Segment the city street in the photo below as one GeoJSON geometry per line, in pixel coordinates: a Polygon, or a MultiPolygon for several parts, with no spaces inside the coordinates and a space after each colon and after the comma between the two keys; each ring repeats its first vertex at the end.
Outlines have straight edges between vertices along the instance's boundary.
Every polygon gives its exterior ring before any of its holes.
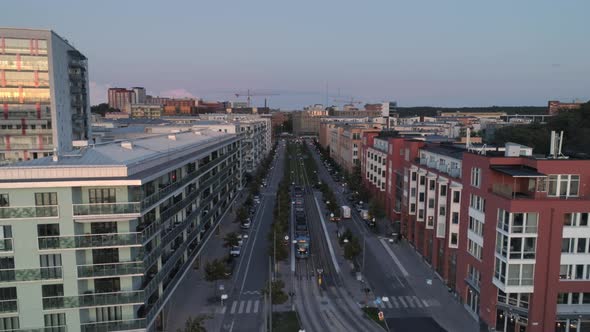
{"type": "MultiPolygon", "coordinates": [[[[478,329],[477,323],[448,291],[446,286],[436,276],[433,270],[425,264],[420,256],[409,246],[404,242],[397,244],[390,244],[387,238],[374,234],[360,217],[357,212],[353,210],[351,219],[340,221],[340,228],[349,228],[360,240],[365,242],[364,267],[363,275],[371,289],[374,298],[381,298],[376,304],[383,312],[391,331],[404,331],[417,328],[416,322],[420,322],[420,331],[459,331],[472,332],[478,329]]],[[[344,198],[340,184],[335,183],[321,161],[313,145],[307,143],[314,157],[322,181],[330,185],[338,200],[339,205],[350,205],[344,198]]],[[[338,226],[330,222],[331,229],[330,234],[336,234],[338,226]]]]}

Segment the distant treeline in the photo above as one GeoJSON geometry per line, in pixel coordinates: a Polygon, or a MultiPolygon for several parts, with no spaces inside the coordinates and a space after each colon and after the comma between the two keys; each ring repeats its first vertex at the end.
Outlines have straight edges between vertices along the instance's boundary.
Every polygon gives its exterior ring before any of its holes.
{"type": "Polygon", "coordinates": [[[525,115],[532,114],[546,114],[548,108],[545,106],[493,106],[489,107],[459,107],[455,108],[433,107],[398,107],[398,111],[401,117],[422,116],[436,116],[438,112],[504,112],[510,115],[515,114],[525,115]]]}
{"type": "Polygon", "coordinates": [[[492,143],[500,146],[506,142],[513,142],[525,145],[533,148],[535,153],[547,154],[549,152],[550,138],[550,134],[552,130],[559,131],[564,131],[564,138],[562,151],[566,154],[574,155],[582,153],[590,155],[590,102],[581,105],[581,109],[563,112],[554,117],[550,118],[546,124],[517,125],[501,128],[495,131],[492,143]]]}

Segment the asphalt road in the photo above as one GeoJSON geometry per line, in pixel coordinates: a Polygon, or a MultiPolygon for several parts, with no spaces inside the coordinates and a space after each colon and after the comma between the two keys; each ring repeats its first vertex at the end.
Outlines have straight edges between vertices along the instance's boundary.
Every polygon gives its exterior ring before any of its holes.
{"type": "MultiPolygon", "coordinates": [[[[376,305],[383,311],[391,331],[408,331],[411,325],[413,331],[416,326],[411,322],[420,321],[425,323],[417,330],[427,332],[436,332],[445,331],[432,317],[433,312],[446,305],[456,308],[460,311],[465,310],[449,296],[434,296],[427,281],[440,282],[429,269],[416,269],[412,266],[422,263],[415,254],[407,254],[407,250],[400,253],[395,244],[390,244],[388,240],[374,233],[353,208],[352,219],[341,221],[342,229],[349,228],[361,242],[365,241],[364,268],[362,272],[373,294],[373,298],[381,299],[376,305]],[[404,253],[409,257],[398,257],[404,253]],[[408,260],[412,264],[407,264],[408,260]]],[[[322,181],[330,185],[340,205],[352,205],[343,197],[341,184],[335,183],[321,161],[313,144],[308,144],[315,160],[322,181]]],[[[463,312],[457,312],[455,325],[462,326],[463,324],[469,332],[474,322],[463,312]],[[465,324],[461,323],[465,318],[465,324]]],[[[453,324],[452,331],[463,331],[462,327],[455,328],[453,324]]],[[[449,321],[455,317],[447,317],[449,321]]]]}
{"type": "Polygon", "coordinates": [[[269,242],[267,237],[272,223],[274,206],[279,183],[283,177],[285,148],[279,143],[276,153],[277,157],[272,170],[269,170],[268,186],[261,191],[260,197],[261,201],[258,205],[256,212],[253,218],[248,240],[243,247],[237,269],[234,278],[235,282],[232,289],[228,293],[228,298],[222,311],[225,315],[220,331],[259,331],[264,323],[266,306],[261,290],[268,284],[269,276],[269,242]]]}

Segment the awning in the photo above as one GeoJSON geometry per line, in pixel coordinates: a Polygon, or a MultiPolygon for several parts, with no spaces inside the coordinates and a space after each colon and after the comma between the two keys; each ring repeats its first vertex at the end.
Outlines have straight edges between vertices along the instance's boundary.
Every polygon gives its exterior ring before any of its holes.
{"type": "Polygon", "coordinates": [[[532,178],[547,177],[547,175],[539,172],[535,169],[525,166],[490,166],[494,170],[506,174],[512,177],[519,178],[532,178]]]}

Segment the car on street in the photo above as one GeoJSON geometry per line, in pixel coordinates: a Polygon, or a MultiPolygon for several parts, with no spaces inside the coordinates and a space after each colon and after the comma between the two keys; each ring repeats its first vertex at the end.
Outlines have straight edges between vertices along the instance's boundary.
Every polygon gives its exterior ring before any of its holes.
{"type": "Polygon", "coordinates": [[[226,265],[225,276],[230,278],[231,274],[232,276],[237,265],[237,260],[233,258],[235,257],[229,256],[227,260],[226,261],[226,265]]]}
{"type": "Polygon", "coordinates": [[[237,246],[232,246],[230,250],[230,256],[235,257],[236,257],[240,256],[241,252],[241,247],[237,246]]]}
{"type": "Polygon", "coordinates": [[[240,227],[243,229],[249,229],[251,226],[251,222],[249,218],[247,219],[246,220],[242,222],[240,227]]]}

